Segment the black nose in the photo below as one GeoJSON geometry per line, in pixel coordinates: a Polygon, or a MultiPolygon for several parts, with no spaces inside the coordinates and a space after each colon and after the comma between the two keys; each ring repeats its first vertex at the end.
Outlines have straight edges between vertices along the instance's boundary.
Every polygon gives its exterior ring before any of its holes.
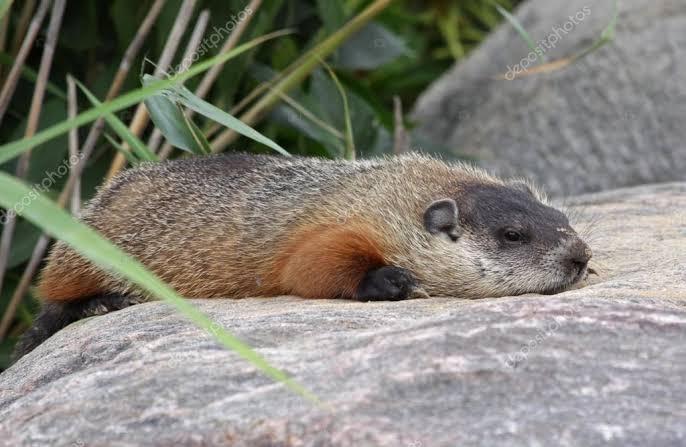
{"type": "Polygon", "coordinates": [[[570,254],[568,258],[568,263],[573,274],[580,275],[587,266],[592,254],[590,247],[578,238],[572,245],[570,249],[570,254]]]}
{"type": "Polygon", "coordinates": [[[588,261],[587,259],[577,258],[571,260],[572,270],[575,275],[580,275],[584,270],[587,267],[588,261]]]}

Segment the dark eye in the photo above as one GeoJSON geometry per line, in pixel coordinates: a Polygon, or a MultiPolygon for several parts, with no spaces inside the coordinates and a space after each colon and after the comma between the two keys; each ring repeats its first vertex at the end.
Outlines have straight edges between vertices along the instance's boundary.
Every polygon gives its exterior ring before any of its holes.
{"type": "Polygon", "coordinates": [[[503,234],[503,238],[508,242],[516,243],[517,242],[521,242],[523,238],[521,233],[515,230],[510,229],[506,230],[505,230],[503,234]]]}

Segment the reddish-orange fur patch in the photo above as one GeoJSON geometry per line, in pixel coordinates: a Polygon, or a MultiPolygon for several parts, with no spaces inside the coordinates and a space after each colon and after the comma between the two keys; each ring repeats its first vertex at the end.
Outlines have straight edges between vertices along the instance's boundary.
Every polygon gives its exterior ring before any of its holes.
{"type": "Polygon", "coordinates": [[[353,298],[357,288],[367,270],[385,265],[384,257],[381,248],[370,230],[350,225],[344,226],[320,227],[298,232],[279,255],[269,282],[275,285],[279,293],[287,293],[309,298],[353,298]]]}
{"type": "Polygon", "coordinates": [[[37,293],[39,297],[50,300],[59,301],[68,301],[75,300],[102,293],[106,291],[103,287],[104,275],[95,273],[92,268],[88,268],[85,263],[78,263],[78,265],[74,265],[69,262],[65,262],[63,267],[51,263],[45,268],[37,285],[37,293]]]}

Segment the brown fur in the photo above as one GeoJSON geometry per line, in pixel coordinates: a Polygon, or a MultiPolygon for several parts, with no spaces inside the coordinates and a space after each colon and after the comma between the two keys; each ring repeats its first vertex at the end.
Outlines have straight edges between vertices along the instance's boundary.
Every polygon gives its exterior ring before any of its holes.
{"type": "Polygon", "coordinates": [[[302,230],[293,237],[279,254],[267,281],[273,281],[275,287],[264,292],[269,295],[292,294],[308,298],[328,297],[353,298],[357,287],[364,275],[368,270],[386,265],[381,249],[373,236],[374,230],[360,226],[352,228],[337,225],[331,228],[321,227],[302,230]]]}
{"type": "Polygon", "coordinates": [[[83,259],[78,259],[69,267],[71,268],[52,265],[44,270],[37,288],[38,295],[56,301],[68,301],[77,299],[83,297],[91,296],[106,292],[104,288],[104,274],[99,272],[91,272],[87,262],[83,259]]]}
{"type": "MultiPolygon", "coordinates": [[[[387,264],[408,268],[431,295],[451,294],[469,298],[500,295],[548,287],[534,268],[525,271],[518,285],[495,281],[481,274],[484,264],[478,259],[485,248],[484,236],[465,228],[459,244],[449,244],[425,232],[422,219],[423,209],[434,200],[454,196],[464,211],[479,208],[479,202],[462,195],[468,185],[507,187],[505,182],[464,164],[450,164],[425,156],[412,154],[405,157],[354,162],[240,155],[206,157],[144,166],[124,172],[96,196],[83,214],[84,220],[188,298],[267,296],[294,294],[310,298],[351,298],[366,270],[387,264]]],[[[53,249],[38,284],[38,294],[49,301],[77,300],[101,293],[147,296],[135,287],[85,260],[60,241],[53,249]]],[[[528,266],[515,258],[510,261],[524,269],[528,266]]]]}

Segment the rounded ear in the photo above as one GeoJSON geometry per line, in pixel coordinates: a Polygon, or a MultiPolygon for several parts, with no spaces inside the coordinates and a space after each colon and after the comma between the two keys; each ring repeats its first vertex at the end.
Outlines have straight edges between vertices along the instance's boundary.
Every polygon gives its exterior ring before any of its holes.
{"type": "Polygon", "coordinates": [[[424,213],[424,221],[425,229],[431,234],[444,236],[453,241],[457,240],[459,236],[458,219],[458,208],[456,202],[452,199],[447,198],[434,201],[427,207],[424,213]]]}

